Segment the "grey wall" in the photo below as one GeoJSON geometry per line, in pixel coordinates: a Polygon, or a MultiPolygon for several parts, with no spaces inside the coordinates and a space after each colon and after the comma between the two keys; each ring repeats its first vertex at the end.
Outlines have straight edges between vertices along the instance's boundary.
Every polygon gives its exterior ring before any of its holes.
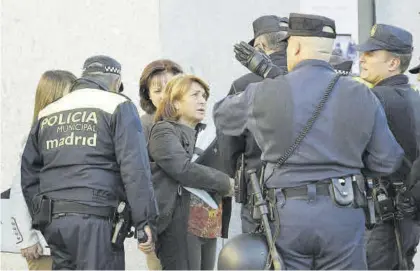
{"type": "MultiPolygon", "coordinates": [[[[413,56],[410,67],[417,66],[420,62],[419,58],[420,56],[420,0],[401,0],[397,1],[393,0],[376,0],[376,23],[381,23],[390,24],[401,27],[411,32],[413,36],[414,47],[413,56]]],[[[416,76],[410,74],[407,72],[405,73],[409,76],[412,83],[416,82],[416,76]]]]}
{"type": "Polygon", "coordinates": [[[159,1],[144,1],[131,0],[116,1],[98,0],[35,0],[27,1],[1,0],[1,31],[2,35],[1,48],[1,167],[1,190],[9,186],[11,179],[17,168],[17,162],[18,154],[21,148],[21,142],[29,130],[32,114],[35,90],[41,74],[47,69],[67,69],[79,76],[84,60],[88,57],[95,54],[107,54],[114,57],[122,63],[123,69],[123,78],[127,94],[136,101],[137,97],[137,82],[142,69],[146,63],[160,56],[159,26],[159,1]]]}

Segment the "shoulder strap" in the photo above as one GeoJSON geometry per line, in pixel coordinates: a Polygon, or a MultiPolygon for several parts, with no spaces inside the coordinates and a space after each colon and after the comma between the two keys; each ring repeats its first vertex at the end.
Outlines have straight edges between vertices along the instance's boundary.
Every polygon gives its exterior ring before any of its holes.
{"type": "Polygon", "coordinates": [[[278,167],[282,166],[285,162],[295,151],[309,132],[322,111],[326,103],[329,98],[332,91],[336,83],[341,75],[340,74],[336,74],[329,84],[321,100],[315,109],[313,114],[312,116],[307,122],[305,126],[301,131],[297,138],[295,140],[294,144],[289,147],[276,163],[276,167],[278,167]]]}

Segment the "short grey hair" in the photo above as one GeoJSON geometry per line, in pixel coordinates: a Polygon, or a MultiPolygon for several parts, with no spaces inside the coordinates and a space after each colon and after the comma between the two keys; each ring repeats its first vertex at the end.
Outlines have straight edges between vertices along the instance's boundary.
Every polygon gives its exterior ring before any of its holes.
{"type": "Polygon", "coordinates": [[[264,39],[266,44],[265,44],[268,49],[271,50],[276,51],[280,51],[285,49],[285,44],[287,44],[287,41],[284,40],[284,38],[286,34],[284,31],[280,31],[278,32],[274,32],[266,33],[261,35],[264,39]]]}
{"type": "Polygon", "coordinates": [[[399,68],[401,73],[404,73],[408,68],[409,67],[412,56],[412,54],[403,54],[391,52],[389,53],[394,57],[399,59],[400,60],[400,64],[399,68]]]}

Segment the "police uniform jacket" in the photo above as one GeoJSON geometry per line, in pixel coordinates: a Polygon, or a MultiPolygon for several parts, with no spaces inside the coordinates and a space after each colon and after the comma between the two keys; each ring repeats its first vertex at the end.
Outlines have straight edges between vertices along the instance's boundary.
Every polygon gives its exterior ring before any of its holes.
{"type": "Polygon", "coordinates": [[[188,218],[189,206],[177,206],[177,198],[187,191],[182,188],[183,186],[201,189],[211,193],[223,196],[229,193],[230,187],[229,176],[216,169],[195,163],[191,161],[193,155],[197,132],[199,131],[173,121],[159,121],[152,127],[148,147],[150,158],[154,186],[160,214],[158,221],[158,233],[163,232],[172,221],[172,215],[176,207],[185,208],[186,218],[188,218]]]}
{"type": "Polygon", "coordinates": [[[153,228],[158,213],[151,178],[150,169],[145,140],[139,116],[136,107],[128,98],[123,95],[99,89],[100,87],[92,83],[80,82],[71,93],[49,105],[39,113],[38,120],[32,128],[22,156],[21,174],[23,194],[28,205],[33,207],[32,200],[36,194],[44,195],[55,200],[72,201],[92,206],[117,206],[118,201],[127,199],[130,206],[134,225],[141,228],[147,223],[153,228]]]}
{"type": "Polygon", "coordinates": [[[383,109],[375,95],[365,86],[347,77],[341,77],[335,86],[324,108],[312,129],[295,152],[280,169],[275,169],[274,165],[286,150],[291,146],[319,103],[328,85],[336,74],[333,68],[327,62],[319,60],[303,60],[290,73],[271,79],[266,79],[260,83],[252,84],[241,94],[231,95],[216,103],[213,112],[216,128],[227,135],[236,136],[242,134],[245,129],[250,130],[262,152],[262,160],[268,162],[265,177],[274,172],[271,179],[266,180],[267,187],[293,187],[307,184],[313,181],[356,174],[360,174],[362,168],[367,167],[373,174],[390,174],[399,167],[404,153],[389,129],[383,109]]]}
{"type": "MultiPolygon", "coordinates": [[[[386,114],[389,126],[397,141],[405,151],[405,156],[412,164],[419,155],[418,143],[420,145],[420,103],[419,94],[412,88],[406,75],[399,74],[380,81],[372,90],[382,104],[386,114]]],[[[410,171],[410,167],[407,163],[403,162],[400,168],[393,174],[386,179],[397,181],[406,180],[410,171]]]]}

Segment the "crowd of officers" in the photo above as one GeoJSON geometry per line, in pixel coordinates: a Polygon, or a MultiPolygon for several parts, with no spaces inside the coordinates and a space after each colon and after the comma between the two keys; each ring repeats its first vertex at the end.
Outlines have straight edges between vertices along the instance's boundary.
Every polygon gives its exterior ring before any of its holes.
{"type": "MultiPolygon", "coordinates": [[[[13,223],[24,224],[39,237],[31,246],[22,247],[22,254],[31,262],[48,258],[51,269],[124,269],[124,239],[133,235],[146,256],[149,269],[214,269],[216,261],[216,242],[218,237],[227,238],[233,197],[240,197],[243,236],[265,230],[255,218],[255,199],[246,170],[256,170],[260,177],[261,188],[269,206],[275,244],[285,269],[414,269],[413,260],[420,237],[420,185],[419,181],[420,97],[403,73],[409,68],[413,48],[412,36],[408,31],[392,25],[378,24],[373,27],[369,39],[356,47],[360,54],[360,74],[356,80],[350,73],[351,63],[332,54],[336,31],[335,22],[329,18],[306,14],[291,13],[289,17],[263,16],[253,22],[254,39],[234,45],[235,58],[252,72],[234,81],[228,95],[214,106],[213,117],[218,136],[206,150],[195,148],[197,136],[206,126],[200,122],[204,119],[210,90],[203,80],[193,75],[184,74],[181,66],[170,60],[156,60],[143,69],[139,84],[140,106],[147,113],[140,118],[135,105],[122,93],[121,64],[109,56],[94,56],[85,60],[81,78],[59,76],[64,71],[48,71],[42,76],[37,90],[33,124],[22,155],[20,178],[12,188],[21,198],[15,203],[22,217],[13,217],[13,223]],[[38,243],[44,237],[52,257],[45,255],[38,243]],[[362,203],[374,198],[376,216],[362,203]],[[238,192],[238,179],[244,180],[244,185],[238,192]]],[[[245,248],[237,237],[230,241],[228,254],[219,259],[218,268],[258,269],[256,257],[263,257],[252,242],[245,248]]],[[[409,72],[419,73],[419,65],[409,72]]]]}

